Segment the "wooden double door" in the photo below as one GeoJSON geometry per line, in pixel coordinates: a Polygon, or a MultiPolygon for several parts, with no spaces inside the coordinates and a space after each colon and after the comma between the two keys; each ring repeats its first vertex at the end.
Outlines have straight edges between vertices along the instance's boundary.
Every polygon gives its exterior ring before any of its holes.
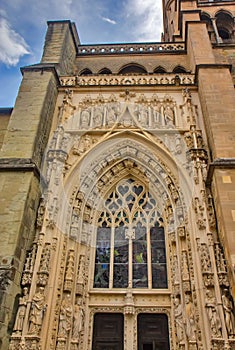
{"type": "MultiPolygon", "coordinates": [[[[99,313],[94,316],[93,343],[92,350],[124,350],[124,319],[123,314],[116,313],[99,313]]],[[[169,342],[168,321],[167,316],[163,314],[153,314],[143,313],[138,315],[137,323],[138,343],[138,350],[170,350],[169,342]]]]}

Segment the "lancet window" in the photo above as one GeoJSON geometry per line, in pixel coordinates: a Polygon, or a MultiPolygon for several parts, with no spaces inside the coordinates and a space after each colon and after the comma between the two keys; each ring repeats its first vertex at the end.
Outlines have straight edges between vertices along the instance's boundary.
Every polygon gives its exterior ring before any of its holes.
{"type": "Polygon", "coordinates": [[[130,178],[121,181],[109,195],[105,201],[104,208],[99,215],[97,231],[94,282],[94,288],[125,288],[129,287],[134,288],[167,288],[167,274],[165,242],[164,223],[157,209],[157,203],[144,184],[139,181],[130,178]]]}

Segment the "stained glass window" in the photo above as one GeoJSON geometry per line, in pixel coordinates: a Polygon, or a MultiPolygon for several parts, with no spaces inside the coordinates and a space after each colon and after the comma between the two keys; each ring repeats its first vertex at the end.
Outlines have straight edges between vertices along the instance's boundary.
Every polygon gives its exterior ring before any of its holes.
{"type": "Polygon", "coordinates": [[[104,204],[103,211],[99,214],[96,244],[96,251],[94,281],[94,288],[167,288],[167,272],[165,242],[164,223],[157,209],[157,205],[156,201],[147,189],[145,185],[134,179],[126,179],[121,181],[109,195],[104,204]]]}

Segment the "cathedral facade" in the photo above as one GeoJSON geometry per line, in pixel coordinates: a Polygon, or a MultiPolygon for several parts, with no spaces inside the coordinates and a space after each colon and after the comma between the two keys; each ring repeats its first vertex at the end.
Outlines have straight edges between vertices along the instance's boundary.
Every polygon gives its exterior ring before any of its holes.
{"type": "Polygon", "coordinates": [[[14,109],[0,109],[1,127],[0,137],[1,147],[0,171],[1,201],[0,272],[0,350],[188,350],[235,349],[235,316],[234,312],[235,282],[235,97],[234,89],[235,67],[235,0],[163,0],[164,32],[160,43],[81,45],[74,23],[67,21],[49,21],[41,63],[22,68],[23,78],[14,109]]]}

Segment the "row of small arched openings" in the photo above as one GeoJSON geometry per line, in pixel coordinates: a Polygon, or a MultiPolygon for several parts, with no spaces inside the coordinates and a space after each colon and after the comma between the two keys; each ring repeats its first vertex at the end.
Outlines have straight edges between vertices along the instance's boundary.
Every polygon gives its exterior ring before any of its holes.
{"type": "MultiPolygon", "coordinates": [[[[145,68],[144,66],[136,64],[129,64],[122,67],[117,74],[123,75],[128,74],[149,74],[145,68]]],[[[186,69],[179,65],[175,67],[171,73],[178,73],[176,74],[183,73],[187,73],[186,69]]],[[[157,66],[153,71],[153,73],[169,73],[164,67],[160,66],[157,66]]],[[[79,75],[90,75],[94,74],[90,69],[86,68],[79,73],[79,75]]],[[[113,74],[113,73],[110,69],[106,68],[102,68],[98,73],[99,74],[113,74]]]]}
{"type": "Polygon", "coordinates": [[[209,14],[204,12],[201,13],[201,20],[206,23],[208,32],[210,37],[210,40],[215,43],[217,42],[230,43],[234,43],[235,41],[235,19],[233,15],[229,12],[224,10],[220,10],[213,17],[209,14]],[[216,29],[218,33],[218,39],[216,36],[216,29]]]}

